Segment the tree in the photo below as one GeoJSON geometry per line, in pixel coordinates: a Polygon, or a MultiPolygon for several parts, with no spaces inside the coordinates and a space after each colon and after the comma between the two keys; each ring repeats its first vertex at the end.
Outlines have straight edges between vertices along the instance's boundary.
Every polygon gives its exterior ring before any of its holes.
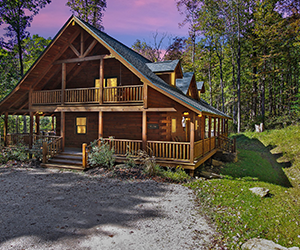
{"type": "Polygon", "coordinates": [[[20,76],[24,75],[23,57],[24,47],[23,41],[29,34],[26,30],[30,25],[32,21],[34,16],[38,14],[39,10],[44,7],[52,1],[50,0],[2,0],[0,3],[0,24],[7,24],[5,36],[10,39],[7,43],[3,43],[8,50],[12,50],[16,44],[18,53],[20,69],[20,76]]]}
{"type": "Polygon", "coordinates": [[[106,0],[68,0],[67,4],[66,5],[70,7],[72,9],[72,13],[78,15],[78,17],[89,23],[95,27],[101,30],[105,30],[102,24],[103,13],[105,10],[107,6],[106,5],[106,0]]]}

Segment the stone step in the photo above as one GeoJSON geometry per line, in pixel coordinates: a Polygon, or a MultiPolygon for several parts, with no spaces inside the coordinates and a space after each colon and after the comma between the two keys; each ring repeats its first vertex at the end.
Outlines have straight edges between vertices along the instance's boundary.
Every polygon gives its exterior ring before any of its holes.
{"type": "Polygon", "coordinates": [[[81,165],[81,167],[77,165],[69,165],[59,164],[45,163],[47,164],[43,163],[42,162],[41,167],[50,168],[56,168],[69,169],[80,170],[84,170],[84,169],[81,165]]]}

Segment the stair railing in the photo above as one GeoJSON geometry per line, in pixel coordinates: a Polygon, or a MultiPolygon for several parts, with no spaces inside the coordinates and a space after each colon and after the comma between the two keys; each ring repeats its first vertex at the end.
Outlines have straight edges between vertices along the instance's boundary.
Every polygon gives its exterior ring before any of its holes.
{"type": "Polygon", "coordinates": [[[43,163],[49,162],[48,161],[48,160],[61,152],[62,152],[62,141],[63,137],[60,137],[56,139],[49,142],[45,141],[43,143],[43,163]]]}
{"type": "Polygon", "coordinates": [[[220,134],[217,138],[217,147],[222,150],[225,151],[232,153],[235,153],[236,151],[236,138],[230,139],[221,135],[220,134]]]}
{"type": "Polygon", "coordinates": [[[88,166],[88,157],[90,150],[91,152],[92,146],[92,145],[96,145],[96,144],[100,145],[102,140],[102,138],[100,138],[98,139],[92,143],[91,142],[88,146],[87,143],[83,143],[82,146],[82,164],[83,168],[87,168],[88,166]]]}

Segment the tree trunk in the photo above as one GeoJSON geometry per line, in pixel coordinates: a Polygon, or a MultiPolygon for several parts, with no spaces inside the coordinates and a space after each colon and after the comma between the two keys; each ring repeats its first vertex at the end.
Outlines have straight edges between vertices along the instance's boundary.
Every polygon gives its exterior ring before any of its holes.
{"type": "Polygon", "coordinates": [[[237,133],[240,133],[241,131],[241,106],[240,89],[241,85],[240,78],[241,73],[240,72],[240,67],[241,51],[240,34],[240,17],[239,4],[238,7],[238,44],[237,63],[237,96],[238,100],[237,109],[238,114],[237,115],[237,133]]]}

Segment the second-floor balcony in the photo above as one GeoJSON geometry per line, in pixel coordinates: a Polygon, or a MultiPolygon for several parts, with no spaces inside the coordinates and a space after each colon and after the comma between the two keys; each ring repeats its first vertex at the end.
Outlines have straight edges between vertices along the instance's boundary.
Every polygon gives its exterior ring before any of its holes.
{"type": "Polygon", "coordinates": [[[33,91],[31,96],[33,105],[46,104],[85,104],[111,104],[142,103],[143,101],[143,85],[136,85],[132,86],[122,86],[98,88],[76,88],[61,90],[62,89],[52,90],[33,91]]]}

